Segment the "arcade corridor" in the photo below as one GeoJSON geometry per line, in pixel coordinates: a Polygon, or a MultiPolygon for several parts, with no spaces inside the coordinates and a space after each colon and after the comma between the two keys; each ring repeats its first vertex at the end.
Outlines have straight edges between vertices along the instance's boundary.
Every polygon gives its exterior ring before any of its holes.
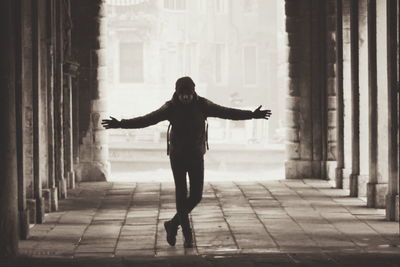
{"type": "MultiPolygon", "coordinates": [[[[286,143],[285,180],[275,181],[206,182],[203,201],[191,216],[195,234],[195,249],[184,251],[180,240],[175,248],[167,247],[161,225],[174,211],[173,185],[169,183],[129,183],[109,182],[108,134],[99,122],[107,116],[107,71],[105,35],[107,31],[104,0],[2,0],[0,4],[0,35],[8,37],[0,39],[0,195],[0,266],[10,263],[68,266],[81,259],[89,266],[144,264],[177,266],[200,265],[259,266],[267,263],[273,266],[319,266],[335,266],[358,263],[368,266],[398,266],[399,262],[399,153],[398,128],[400,115],[398,106],[400,3],[395,0],[285,0],[286,39],[284,48],[287,52],[286,143]]],[[[147,0],[120,0],[120,5],[161,8],[179,1],[147,0]]],[[[262,0],[252,0],[262,8],[262,0]]]]}

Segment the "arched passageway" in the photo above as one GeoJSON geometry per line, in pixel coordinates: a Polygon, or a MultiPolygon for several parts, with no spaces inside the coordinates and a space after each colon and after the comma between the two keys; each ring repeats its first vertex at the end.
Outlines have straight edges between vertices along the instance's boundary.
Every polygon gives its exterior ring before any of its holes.
{"type": "MultiPolygon", "coordinates": [[[[243,214],[252,214],[253,223],[262,221],[262,214],[267,213],[269,203],[276,205],[291,218],[290,229],[301,225],[290,211],[291,205],[303,204],[322,220],[315,203],[302,199],[302,195],[337,208],[336,203],[321,197],[321,188],[313,188],[312,182],[292,180],[310,178],[330,181],[334,187],[348,189],[351,197],[367,197],[366,205],[357,200],[343,197],[343,201],[354,200],[364,208],[353,213],[343,212],[358,221],[364,210],[381,212],[370,208],[386,208],[385,217],[393,222],[398,216],[399,171],[398,166],[398,106],[397,95],[399,64],[398,59],[399,8],[397,1],[309,0],[286,0],[287,62],[288,75],[287,120],[287,144],[286,181],[268,186],[277,190],[273,192],[258,184],[242,184],[208,188],[211,202],[219,201],[220,212],[246,210],[243,214]],[[224,192],[228,199],[238,196],[238,206],[227,207],[224,201],[224,192]],[[259,213],[257,203],[263,207],[259,213]]],[[[45,1],[17,1],[5,0],[0,3],[0,35],[10,37],[1,39],[0,76],[3,82],[1,94],[1,126],[0,183],[0,255],[8,256],[17,254],[18,240],[30,238],[30,223],[39,229],[45,220],[45,213],[56,216],[59,200],[68,203],[68,194],[84,190],[86,184],[73,191],[76,182],[107,181],[109,167],[106,131],[99,125],[106,112],[106,72],[104,6],[102,1],[53,0],[45,1]]],[[[162,198],[162,190],[140,185],[133,186],[116,185],[115,190],[101,187],[93,192],[106,200],[99,210],[112,213],[118,202],[135,195],[134,188],[144,200],[148,194],[162,198]]],[[[345,223],[332,227],[322,223],[322,233],[328,228],[338,235],[350,230],[345,223]]],[[[227,227],[233,232],[236,221],[230,223],[227,214],[221,214],[227,227]]],[[[258,225],[267,232],[273,232],[273,227],[266,224],[258,225]]],[[[394,242],[394,231],[383,241],[394,242]]],[[[330,193],[347,191],[327,189],[327,182],[321,182],[330,193]]],[[[256,239],[266,246],[269,238],[256,239]]],[[[240,238],[232,235],[238,246],[240,238]]],[[[159,204],[150,200],[149,207],[159,204]]],[[[386,221],[385,227],[394,224],[386,221]]],[[[117,216],[125,213],[119,209],[117,216]]],[[[314,228],[309,234],[314,237],[314,228]]]]}
{"type": "MultiPolygon", "coordinates": [[[[253,110],[260,105],[273,110],[274,114],[269,120],[256,120],[236,121],[207,118],[208,142],[209,149],[205,156],[205,169],[207,181],[213,180],[252,179],[283,179],[285,155],[284,132],[286,87],[285,82],[285,21],[283,1],[240,1],[229,3],[225,0],[213,2],[205,1],[130,1],[109,0],[105,2],[106,14],[104,22],[107,28],[107,100],[108,114],[119,119],[126,119],[141,116],[157,109],[171,99],[174,92],[174,85],[178,77],[189,76],[194,80],[197,94],[221,105],[249,110],[253,110]]],[[[111,166],[109,181],[127,181],[148,180],[164,181],[172,179],[169,158],[166,154],[167,132],[169,121],[165,120],[152,126],[141,129],[113,129],[108,131],[109,162],[111,166]]]]}

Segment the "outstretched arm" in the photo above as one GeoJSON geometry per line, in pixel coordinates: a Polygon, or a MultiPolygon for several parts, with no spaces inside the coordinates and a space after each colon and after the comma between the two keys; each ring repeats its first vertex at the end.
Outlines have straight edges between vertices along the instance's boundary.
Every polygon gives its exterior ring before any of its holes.
{"type": "Polygon", "coordinates": [[[102,124],[106,129],[115,128],[143,128],[156,124],[161,121],[168,119],[168,104],[164,104],[161,108],[146,115],[137,117],[130,119],[123,119],[119,121],[114,118],[110,116],[111,120],[105,120],[107,119],[102,120],[102,124]]]}
{"type": "Polygon", "coordinates": [[[237,109],[235,108],[223,107],[225,106],[218,105],[206,99],[205,100],[205,105],[206,113],[207,117],[216,117],[224,119],[239,120],[246,120],[256,118],[260,118],[269,119],[271,112],[270,110],[261,110],[261,106],[260,106],[254,111],[237,109]]]}
{"type": "Polygon", "coordinates": [[[262,105],[260,105],[257,109],[253,111],[253,113],[254,117],[252,118],[259,119],[264,119],[268,120],[271,115],[272,115],[271,110],[261,110],[262,105]]]}

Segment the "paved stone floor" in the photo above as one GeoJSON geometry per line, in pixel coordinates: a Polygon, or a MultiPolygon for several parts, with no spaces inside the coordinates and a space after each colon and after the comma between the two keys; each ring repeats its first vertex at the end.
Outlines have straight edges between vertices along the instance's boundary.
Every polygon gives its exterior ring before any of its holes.
{"type": "Polygon", "coordinates": [[[384,210],[367,208],[364,200],[357,198],[349,198],[345,190],[333,189],[328,182],[319,180],[280,180],[282,181],[214,182],[206,184],[202,202],[191,214],[196,246],[192,249],[183,249],[182,234],[179,230],[177,245],[171,248],[166,242],[163,222],[175,214],[174,187],[172,183],[81,183],[78,188],[71,191],[68,199],[60,202],[60,211],[46,215],[46,223],[32,227],[30,240],[20,241],[20,264],[29,262],[31,267],[36,263],[41,266],[56,262],[60,266],[67,266],[75,262],[85,262],[85,266],[135,266],[220,266],[224,265],[235,266],[336,266],[340,265],[359,266],[400,266],[400,241],[398,223],[384,221],[384,210]]]}

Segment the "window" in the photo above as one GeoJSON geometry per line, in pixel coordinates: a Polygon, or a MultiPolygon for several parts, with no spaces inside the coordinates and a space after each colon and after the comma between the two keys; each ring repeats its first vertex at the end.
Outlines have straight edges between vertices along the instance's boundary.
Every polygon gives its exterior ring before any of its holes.
{"type": "Polygon", "coordinates": [[[255,45],[248,45],[250,46],[245,46],[243,50],[243,54],[244,80],[244,84],[247,85],[252,85],[256,84],[257,80],[257,50],[255,45]]]}
{"type": "Polygon", "coordinates": [[[227,5],[227,1],[225,0],[215,0],[215,7],[216,13],[221,14],[226,13],[227,5]]]}
{"type": "Polygon", "coordinates": [[[215,49],[215,79],[216,83],[221,83],[225,82],[226,73],[225,72],[225,62],[226,58],[225,45],[223,44],[216,44],[215,49]]]}
{"type": "Polygon", "coordinates": [[[120,43],[119,63],[119,79],[121,83],[140,83],[144,81],[143,62],[143,43],[120,43]]]}
{"type": "Polygon", "coordinates": [[[185,10],[186,8],[186,0],[164,0],[164,7],[165,9],[176,10],[185,10]]]}

